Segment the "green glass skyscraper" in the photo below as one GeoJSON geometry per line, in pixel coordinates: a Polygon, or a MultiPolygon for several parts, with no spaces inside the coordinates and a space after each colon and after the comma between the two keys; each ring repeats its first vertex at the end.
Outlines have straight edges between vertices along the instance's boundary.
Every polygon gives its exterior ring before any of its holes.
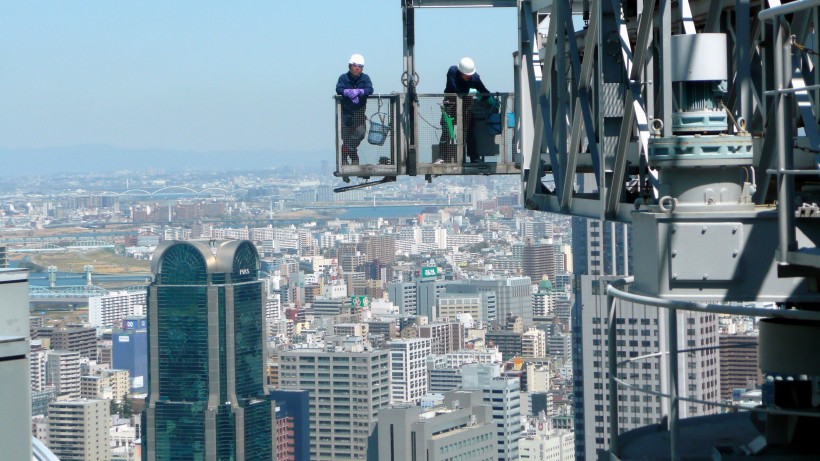
{"type": "Polygon", "coordinates": [[[164,241],[157,248],[151,262],[155,279],[148,291],[149,378],[146,408],[143,414],[143,461],[193,460],[212,461],[242,461],[271,460],[274,449],[274,402],[267,398],[264,384],[265,354],[263,284],[258,278],[259,258],[255,247],[249,241],[164,241]]]}

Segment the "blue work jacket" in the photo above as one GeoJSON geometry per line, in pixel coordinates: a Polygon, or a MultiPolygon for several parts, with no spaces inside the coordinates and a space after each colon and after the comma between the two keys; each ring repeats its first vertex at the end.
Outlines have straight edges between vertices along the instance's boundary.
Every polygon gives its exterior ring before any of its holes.
{"type": "Polygon", "coordinates": [[[454,65],[450,67],[447,73],[447,79],[444,93],[450,93],[467,94],[471,88],[475,88],[480,93],[490,93],[481,80],[478,73],[474,73],[469,80],[464,80],[461,75],[462,75],[457,66],[454,65]]]}
{"type": "Polygon", "coordinates": [[[342,96],[341,103],[343,112],[351,112],[354,110],[364,110],[366,107],[367,97],[374,92],[371,80],[367,74],[363,73],[355,79],[349,72],[344,72],[339,78],[336,87],[336,94],[342,96]],[[348,98],[342,95],[345,89],[358,89],[364,89],[364,95],[359,97],[359,104],[355,104],[348,98]]]}

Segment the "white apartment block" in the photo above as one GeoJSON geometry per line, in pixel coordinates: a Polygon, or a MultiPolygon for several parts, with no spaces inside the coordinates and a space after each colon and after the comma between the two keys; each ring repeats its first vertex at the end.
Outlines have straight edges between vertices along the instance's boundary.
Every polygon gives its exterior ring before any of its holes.
{"type": "Polygon", "coordinates": [[[533,317],[535,318],[552,316],[554,312],[554,298],[550,292],[540,291],[532,294],[532,303],[533,317]]]}
{"type": "Polygon", "coordinates": [[[550,426],[549,422],[538,421],[537,423],[532,423],[537,426],[531,430],[523,437],[519,440],[519,448],[521,460],[560,461],[575,461],[575,453],[574,444],[575,440],[573,432],[565,429],[545,429],[550,426]]]}
{"type": "Polygon", "coordinates": [[[274,250],[279,251],[288,249],[291,250],[299,250],[299,235],[295,226],[290,226],[285,228],[274,228],[274,250]]]}
{"type": "Polygon", "coordinates": [[[106,295],[89,297],[89,322],[92,326],[105,328],[114,327],[120,327],[121,320],[127,316],[144,315],[147,303],[147,291],[115,291],[106,295]]]}
{"type": "Polygon", "coordinates": [[[250,239],[249,231],[248,227],[240,228],[215,228],[217,227],[211,229],[211,233],[210,237],[214,239],[225,239],[246,240],[250,239]]]}
{"type": "Polygon", "coordinates": [[[111,420],[110,413],[110,405],[108,400],[78,400],[74,401],[56,401],[49,404],[48,433],[49,449],[60,459],[68,460],[73,459],[87,461],[107,461],[111,460],[110,433],[111,420]]]}
{"type": "Polygon", "coordinates": [[[269,241],[274,239],[274,230],[272,225],[268,225],[268,226],[260,228],[250,228],[249,239],[255,242],[264,241],[269,241]]]}
{"type": "Polygon", "coordinates": [[[46,359],[47,351],[42,349],[40,350],[31,350],[29,355],[30,363],[30,375],[31,391],[39,392],[43,390],[47,382],[46,371],[46,365],[47,361],[46,359]]]}
{"type": "Polygon", "coordinates": [[[391,403],[417,403],[421,397],[427,393],[429,387],[426,360],[431,350],[431,340],[427,338],[397,340],[389,342],[391,375],[391,403]]]}
{"type": "Polygon", "coordinates": [[[527,331],[523,333],[521,338],[522,346],[522,356],[530,358],[542,358],[547,356],[547,346],[546,333],[542,330],[532,327],[530,327],[527,331]]]}
{"type": "Polygon", "coordinates": [[[466,364],[475,363],[488,365],[489,364],[498,364],[502,363],[502,353],[496,348],[486,348],[482,350],[474,349],[463,349],[456,351],[450,352],[438,357],[443,357],[443,366],[446,368],[458,368],[466,364]]]}
{"type": "Polygon", "coordinates": [[[319,237],[319,245],[321,249],[330,248],[335,247],[336,237],[333,233],[329,232],[323,232],[319,237]]]}
{"type": "Polygon", "coordinates": [[[483,236],[476,234],[461,234],[451,233],[447,235],[447,249],[461,248],[479,243],[483,241],[483,236]]]}
{"type": "Polygon", "coordinates": [[[80,398],[81,393],[80,388],[81,366],[79,352],[63,351],[49,351],[47,354],[47,384],[53,385],[57,391],[57,395],[65,398],[74,399],[80,398]]]}

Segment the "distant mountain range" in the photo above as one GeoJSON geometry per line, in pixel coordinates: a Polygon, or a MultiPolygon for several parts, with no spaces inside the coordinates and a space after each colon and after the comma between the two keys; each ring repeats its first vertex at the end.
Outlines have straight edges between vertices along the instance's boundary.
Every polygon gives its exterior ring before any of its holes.
{"type": "Polygon", "coordinates": [[[202,152],[155,149],[126,149],[107,146],[74,146],[66,147],[31,149],[22,149],[0,148],[0,176],[45,175],[64,173],[95,172],[104,172],[124,170],[143,171],[150,169],[163,169],[167,171],[196,170],[212,170],[227,171],[236,170],[288,168],[307,171],[332,171],[335,162],[333,150],[297,151],[279,151],[267,150],[245,151],[224,151],[202,152]]]}

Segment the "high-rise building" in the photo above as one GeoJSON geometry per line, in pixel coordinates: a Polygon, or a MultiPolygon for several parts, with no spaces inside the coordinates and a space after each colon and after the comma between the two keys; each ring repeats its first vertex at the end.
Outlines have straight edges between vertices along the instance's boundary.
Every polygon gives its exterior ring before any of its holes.
{"type": "Polygon", "coordinates": [[[29,353],[29,292],[27,271],[19,269],[0,269],[0,299],[2,303],[0,310],[0,377],[0,395],[5,396],[0,402],[0,444],[3,459],[28,460],[32,458],[31,414],[32,410],[29,353]]]}
{"type": "Polygon", "coordinates": [[[81,357],[85,357],[91,360],[96,360],[97,356],[97,347],[96,328],[92,327],[72,326],[67,328],[52,331],[51,340],[51,349],[56,350],[61,350],[78,352],[81,357]]]}
{"type": "MultiPolygon", "coordinates": [[[[110,436],[111,419],[110,414],[110,405],[108,400],[98,399],[93,400],[56,401],[49,404],[48,416],[48,447],[61,461],[107,461],[111,459],[110,436]]],[[[32,459],[30,455],[26,459],[32,459]]]]}
{"type": "Polygon", "coordinates": [[[280,356],[280,388],[293,390],[298,389],[309,391],[310,405],[310,459],[317,460],[332,459],[375,458],[377,451],[374,434],[378,410],[388,405],[390,393],[389,352],[385,350],[364,350],[360,345],[348,350],[330,352],[314,349],[299,349],[282,352],[280,356]]]}
{"type": "Polygon", "coordinates": [[[270,398],[276,402],[276,461],[310,461],[309,433],[310,423],[308,390],[294,390],[272,389],[269,392],[270,398]]]}
{"type": "Polygon", "coordinates": [[[496,331],[490,331],[485,334],[485,342],[488,347],[495,347],[501,352],[504,360],[510,360],[514,357],[521,357],[523,352],[522,347],[522,333],[518,333],[513,331],[501,330],[496,331]]]}
{"type": "Polygon", "coordinates": [[[274,404],[265,393],[265,322],[263,283],[258,277],[260,264],[256,249],[250,241],[167,241],[158,245],[151,262],[155,281],[149,286],[148,307],[149,369],[146,408],[143,414],[143,460],[148,461],[200,459],[270,460],[274,454],[274,404]]]}
{"type": "MultiPolygon", "coordinates": [[[[576,269],[587,271],[576,273],[575,300],[572,310],[572,347],[576,460],[589,461],[597,458],[597,450],[608,448],[609,430],[607,361],[609,312],[605,292],[606,281],[617,276],[629,275],[631,271],[631,257],[629,253],[630,229],[627,225],[574,218],[573,236],[577,238],[574,259],[576,269]]],[[[711,402],[719,398],[718,331],[717,315],[711,314],[687,313],[678,315],[678,349],[694,349],[679,361],[679,376],[686,377],[679,388],[679,396],[711,402]]],[[[661,310],[630,302],[619,301],[616,320],[618,353],[625,357],[637,357],[656,353],[666,349],[668,340],[660,334],[667,315],[661,310]]],[[[620,389],[618,398],[631,403],[620,407],[619,428],[624,431],[656,423],[669,412],[664,401],[657,397],[633,390],[620,389]]],[[[619,369],[619,376],[634,385],[662,392],[661,385],[665,380],[657,363],[644,361],[631,363],[619,369]]],[[[680,406],[679,415],[683,417],[700,416],[715,412],[716,408],[691,402],[680,406]]]]}
{"type": "Polygon", "coordinates": [[[758,362],[758,335],[739,335],[721,334],[719,338],[720,352],[720,383],[722,400],[729,400],[732,396],[732,390],[736,388],[753,388],[762,385],[762,374],[758,362]]]}
{"type": "Polygon", "coordinates": [[[464,329],[462,324],[451,321],[447,323],[432,323],[418,326],[418,338],[431,338],[431,353],[440,355],[459,350],[463,347],[464,329]]]}
{"type": "MultiPolygon", "coordinates": [[[[388,295],[391,302],[399,307],[399,311],[401,315],[414,315],[425,316],[431,321],[436,321],[438,312],[437,313],[438,298],[446,290],[446,282],[436,279],[435,275],[429,276],[425,276],[418,271],[420,275],[419,279],[413,282],[400,282],[388,284],[388,295]]],[[[430,274],[437,274],[436,268],[423,268],[424,271],[431,270],[430,274]]]]}
{"type": "Polygon", "coordinates": [[[499,367],[495,365],[467,364],[463,368],[463,382],[462,389],[467,390],[478,390],[482,392],[484,402],[492,406],[492,418],[496,425],[497,443],[497,458],[490,458],[502,461],[519,460],[519,440],[522,435],[520,382],[518,378],[509,378],[501,377],[499,367]]]}
{"type": "Polygon", "coordinates": [[[119,326],[123,318],[130,316],[140,316],[144,315],[147,293],[146,291],[113,291],[106,295],[89,297],[89,324],[95,327],[106,327],[119,326]]]}
{"type": "Polygon", "coordinates": [[[36,346],[32,343],[30,350],[29,358],[30,360],[30,380],[31,390],[35,392],[39,392],[43,390],[46,385],[47,380],[46,371],[46,362],[47,351],[39,345],[36,346]]]}
{"type": "Polygon", "coordinates": [[[123,329],[113,331],[112,336],[112,367],[116,369],[122,369],[129,371],[130,388],[131,392],[144,392],[147,386],[148,362],[148,337],[146,317],[126,317],[122,322],[123,329]]]}
{"type": "Polygon", "coordinates": [[[389,343],[391,379],[391,403],[415,403],[428,392],[429,386],[426,359],[430,354],[432,341],[428,338],[394,340],[389,343]]]}
{"type": "Polygon", "coordinates": [[[427,461],[466,460],[494,460],[497,448],[495,433],[496,426],[493,420],[491,407],[484,403],[482,393],[478,391],[453,391],[445,395],[443,405],[424,410],[418,406],[400,406],[380,409],[378,416],[378,439],[379,461],[413,461],[423,459],[427,461]]]}
{"type": "MultiPolygon", "coordinates": [[[[478,317],[474,317],[474,320],[479,320],[487,322],[492,321],[497,319],[497,295],[495,291],[484,288],[479,289],[479,286],[474,286],[468,282],[464,282],[449,282],[446,286],[446,293],[442,294],[440,301],[445,298],[444,304],[448,314],[444,317],[448,317],[453,310],[448,307],[451,305],[456,308],[460,305],[468,306],[474,302],[468,297],[478,296],[480,300],[480,307],[481,311],[478,317]],[[465,296],[466,300],[460,301],[459,296],[465,296]]],[[[442,302],[439,302],[439,306],[442,306],[442,302]]]]}
{"type": "Polygon", "coordinates": [[[521,317],[526,325],[532,323],[532,314],[531,279],[528,277],[509,277],[505,278],[484,278],[469,280],[470,284],[477,288],[479,292],[493,291],[496,295],[497,319],[502,319],[506,318],[508,314],[521,317]]]}
{"type": "Polygon", "coordinates": [[[551,279],[555,277],[555,245],[541,243],[539,244],[529,243],[523,247],[522,256],[522,265],[523,275],[527,276],[533,281],[539,281],[545,276],[551,279]]]}
{"type": "Polygon", "coordinates": [[[534,321],[548,321],[554,316],[554,302],[553,291],[555,291],[553,285],[549,279],[543,279],[538,282],[538,291],[532,294],[533,303],[532,305],[534,321]]]}
{"type": "Polygon", "coordinates": [[[396,238],[392,235],[375,235],[363,238],[362,245],[368,262],[377,260],[383,264],[392,264],[396,259],[396,238]]]}
{"type": "Polygon", "coordinates": [[[438,300],[438,318],[444,321],[453,321],[457,319],[458,314],[469,314],[473,320],[478,321],[487,322],[486,309],[483,305],[483,294],[476,293],[472,294],[448,293],[441,294],[438,300]]]}
{"type": "Polygon", "coordinates": [[[47,384],[53,385],[57,391],[57,395],[69,399],[78,399],[81,395],[80,379],[81,375],[80,354],[77,352],[57,350],[47,352],[47,384]]]}
{"type": "Polygon", "coordinates": [[[543,358],[547,356],[547,350],[546,333],[542,330],[532,327],[530,327],[527,331],[523,333],[521,337],[522,347],[522,357],[533,358],[543,358]]]}

